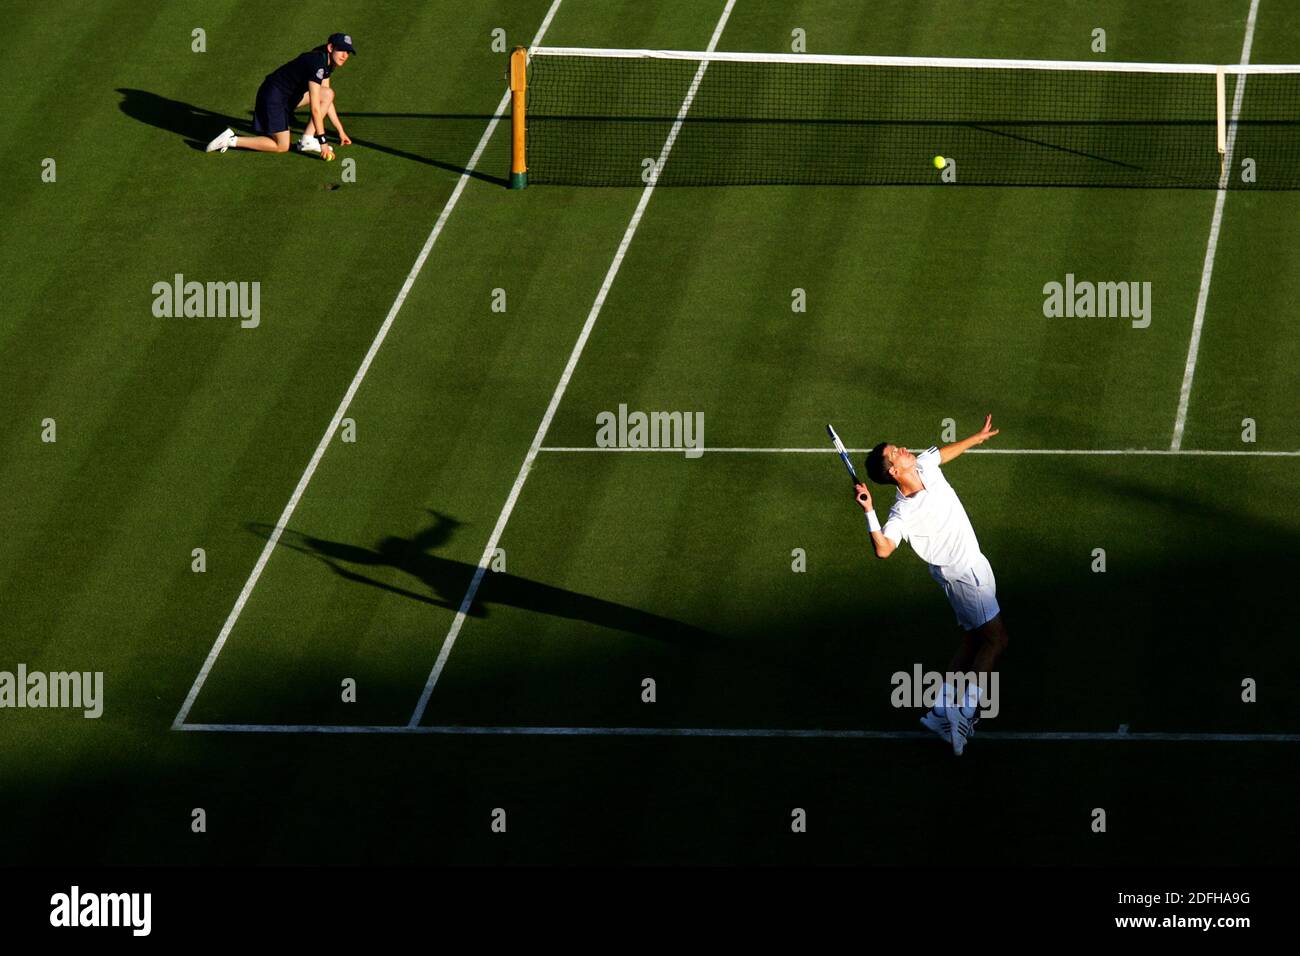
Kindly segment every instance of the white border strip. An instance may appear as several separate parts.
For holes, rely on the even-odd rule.
[[[1170,448],[1174,451],[1179,450],[1185,428],[1199,347],[1208,300],[1227,192],[1227,180],[1233,173],[1233,153],[1238,122],[1247,78],[1243,74],[1237,80],[1227,140],[1223,174],[1219,183],[1197,299],[1193,325]],[[1259,0],[1252,0],[1241,55],[1241,65],[1248,65],[1255,29]]]
[[[420,723],[430,698],[443,670],[534,462],[592,331],[653,193],[659,172],[663,169],[708,65],[702,62],[697,70],[659,155],[654,178],[644,189],[573,348],[482,555],[472,579],[447,634],[410,719],[409,726],[414,727]],[[709,52],[715,48],[736,1],[727,0],[708,45]]]
[[[1040,455],[1059,456],[1185,456],[1300,457],[1300,451],[1270,450],[1192,450],[1170,449],[1041,449],[973,448],[964,454]],[[699,450],[704,454],[838,454],[833,447],[706,447]],[[661,453],[684,455],[685,448],[652,448],[561,446],[540,447],[540,452],[561,453]],[[865,448],[846,449],[853,454],[867,454],[871,449]]]
[[[886,740],[931,740],[933,734],[920,731],[897,731],[789,729],[536,726],[287,725],[273,724],[188,724],[178,729],[197,732],[220,733],[314,734],[407,734],[473,736],[527,736],[756,738]],[[1177,733],[1171,732],[1055,732],[979,731],[979,743],[1007,741],[1124,741],[1147,742],[1300,742],[1300,733],[1254,734]]]
[[[511,93],[507,90],[410,270],[400,290],[291,495],[172,724],[172,729],[181,729],[241,613],[337,430],[363,380],[469,180],[510,101]],[[554,1],[533,42],[540,41],[562,0]]]
[[[1300,73],[1300,65],[1280,64],[1250,65],[1246,62],[1236,65],[1155,63],[1019,59],[799,54],[717,51],[681,51],[665,50],[534,46],[529,51],[529,57],[564,56],[599,58],[660,59],[699,62],[740,62],[786,64],[822,64],[826,65],[1013,69],[1196,74],[1214,74],[1220,69],[1233,74]]]

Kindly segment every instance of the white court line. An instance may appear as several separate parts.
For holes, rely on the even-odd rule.
[[[1227,180],[1233,173],[1232,164],[1237,122],[1240,114],[1247,77],[1243,72],[1238,74],[1232,109],[1232,117],[1226,146],[1224,172],[1219,184],[1203,268],[1190,341],[1170,448],[1175,451],[1180,449],[1187,416],[1195,369],[1208,299],[1227,191]],[[1240,60],[1241,65],[1249,64],[1259,0],[1252,0]]]
[[[456,205],[510,101],[511,93],[507,90],[408,274],[386,317],[368,350],[255,564],[172,725],[172,729],[182,729],[185,721],[270,557],[316,470],[338,427],[449,217]],[[533,42],[538,43],[562,1],[554,0]]]
[[[1254,457],[1300,457],[1300,451],[1270,450],[1180,450],[1158,449],[1034,449],[976,448],[968,450],[965,454],[1108,456],[1231,456]],[[700,451],[705,454],[838,454],[834,447],[703,447]],[[685,449],[677,448],[582,447],[547,446],[538,450],[543,452],[562,453],[661,453],[684,455]],[[867,454],[871,449],[863,448],[845,449],[852,454]]]
[[[452,736],[521,736],[767,738],[881,740],[932,740],[931,732],[804,729],[692,728],[544,726],[474,726],[352,725],[208,724],[186,724],[181,730],[217,733],[435,735]],[[980,730],[979,742],[1022,741],[1248,742],[1300,742],[1300,733],[1252,734],[1179,733],[1171,732],[1002,732]]]
[[[574,371],[654,190],[658,174],[663,169],[708,65],[707,61],[701,63],[695,74],[658,158],[654,179],[645,187],[576,342],[484,550],[478,566],[445,639],[409,722],[410,726],[418,726],[442,672],[531,468]],[[713,52],[736,0],[728,0],[708,44],[708,52]]]

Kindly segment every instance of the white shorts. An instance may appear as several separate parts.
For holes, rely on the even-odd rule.
[[[931,569],[931,574],[943,589],[955,613],[958,624],[964,631],[971,631],[986,623],[1000,613],[1000,607],[996,599],[996,585],[992,569],[986,557],[981,554],[973,564],[962,572],[956,573],[951,568]]]

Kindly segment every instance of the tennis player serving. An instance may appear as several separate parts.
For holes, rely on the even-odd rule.
[[[1000,613],[991,566],[982,552],[962,503],[940,468],[971,448],[998,434],[988,415],[982,429],[967,439],[939,448],[931,447],[917,456],[904,447],[883,442],[875,446],[866,458],[867,475],[876,483],[896,485],[898,494],[882,529],[866,483],[855,484],[855,499],[864,510],[876,557],[889,558],[904,540],[928,564],[931,575],[945,592],[962,631],[962,642],[951,662],[950,672],[990,674],[1009,643]],[[935,707],[921,719],[924,726],[950,741],[955,754],[960,755],[974,731],[980,705],[978,685],[967,684],[961,701],[957,701],[955,688],[946,679]]]
[[[337,115],[334,92],[330,87],[332,73],[346,63],[355,50],[350,34],[337,33],[330,36],[325,44],[300,55],[267,75],[258,90],[255,101],[254,126],[257,136],[238,136],[228,127],[208,144],[206,152],[224,152],[231,147],[259,151],[281,153],[289,151],[294,111],[306,105],[311,113],[299,145],[300,152],[320,153],[323,159],[333,159],[333,151],[327,141],[325,123],[327,117],[337,131],[341,146],[351,143]]]

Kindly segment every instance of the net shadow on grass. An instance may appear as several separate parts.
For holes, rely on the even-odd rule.
[[[406,598],[456,612],[477,571],[476,565],[431,553],[447,544],[460,526],[459,520],[430,510],[433,522],[410,537],[386,536],[372,548],[319,538],[286,529],[279,542],[290,549],[315,557],[343,579],[372,587]],[[503,605],[557,617],[578,620],[680,646],[715,647],[723,640],[720,636],[696,627],[635,608],[502,572],[488,572],[466,614],[479,618],[488,617],[491,605]],[[395,568],[418,580],[431,594],[379,581],[362,570],[368,568]],[[261,537],[268,537],[271,530],[268,525],[250,523],[247,528]]]
[[[354,145],[505,187],[509,185],[506,178],[467,168],[465,163],[440,159],[428,154],[435,147],[457,156],[471,156],[491,115],[477,114],[358,112],[340,112],[340,118],[350,127],[355,119],[359,136],[348,130]],[[121,112],[134,120],[181,136],[192,149],[201,150],[226,126],[243,135],[254,135],[251,113],[239,118],[138,89],[119,88]],[[505,159],[493,155],[493,161]]]

